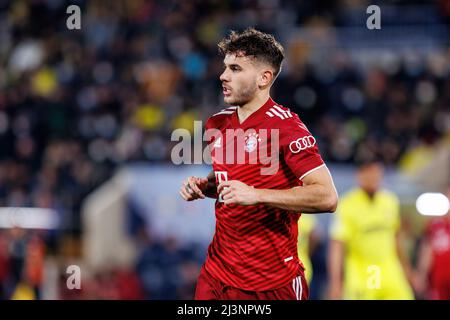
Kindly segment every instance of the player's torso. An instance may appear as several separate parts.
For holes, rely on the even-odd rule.
[[[268,117],[259,117],[255,120],[250,118],[241,123],[238,119],[237,111],[223,118],[219,128],[220,134],[210,146],[213,169],[215,173],[217,186],[223,181],[237,180],[258,189],[287,189],[302,184],[295,176],[286,165],[279,147],[279,135],[282,128]],[[291,237],[292,219],[298,219],[299,215],[282,210],[278,210],[261,205],[251,206],[225,205],[220,195],[215,205],[217,223],[221,235],[227,235],[238,241],[254,241],[254,245],[262,244],[268,241],[272,241],[270,231],[274,224],[279,232],[278,236]]]
[[[446,252],[450,252],[450,222],[445,219],[437,219],[432,225],[432,231],[430,234],[430,243],[432,248],[434,252],[438,254],[442,254]]]
[[[381,193],[376,195],[374,199],[369,199],[367,195],[360,190],[352,195],[352,200],[354,204],[349,210],[353,210],[350,215],[353,233],[350,245],[355,256],[359,259],[371,259],[379,261],[386,260],[395,256],[395,236],[397,216],[396,209],[386,197]]]
[[[231,119],[226,119],[227,123],[220,129],[221,137],[211,144],[211,154],[213,169],[216,173],[217,182],[219,183],[223,180],[238,180],[256,188],[284,189],[301,184],[292,173],[285,164],[279,146],[279,134],[280,128],[271,125],[270,121],[245,123],[238,126],[233,125]]]
[[[429,239],[433,254],[433,266],[434,272],[445,274],[450,277],[450,268],[448,267],[450,263],[450,222],[447,217],[434,220],[431,225],[431,229],[429,233]]]
[[[292,276],[297,272],[299,267],[297,255],[297,221],[300,214],[261,205],[246,206],[236,205],[225,205],[220,196],[215,203],[216,223],[216,231],[208,252],[207,267],[208,271],[230,285],[251,290],[264,290],[271,289],[292,280]],[[219,118],[213,117],[214,122],[208,126],[217,130],[209,145],[217,185],[226,180],[237,180],[255,188],[274,189],[286,189],[301,185],[300,181],[285,163],[279,143],[279,137],[282,126],[264,115],[271,109],[259,110],[259,115],[251,117],[240,123],[236,109],[227,109],[218,114]]]

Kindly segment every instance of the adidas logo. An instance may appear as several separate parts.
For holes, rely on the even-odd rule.
[[[276,105],[275,105],[269,109],[270,110],[265,113],[270,117],[272,117],[276,116],[282,119],[283,120],[288,118],[292,118],[293,116],[289,110],[284,110],[278,106]]]

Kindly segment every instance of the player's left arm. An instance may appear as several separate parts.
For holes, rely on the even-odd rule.
[[[410,284],[415,288],[416,286],[416,280],[413,269],[410,262],[407,252],[402,243],[404,243],[404,234],[400,229],[396,234],[396,248],[398,257],[404,271],[406,277]]]
[[[421,241],[418,254],[416,270],[414,272],[414,288],[416,292],[419,297],[424,298],[428,284],[429,273],[432,263],[433,258],[431,245],[427,235],[425,235]]]
[[[392,195],[391,200],[392,212],[396,213],[395,214],[395,218],[393,221],[393,226],[395,234],[396,251],[398,259],[403,269],[405,275],[409,283],[415,288],[415,279],[413,269],[406,249],[403,244],[406,242],[405,239],[406,235],[402,225],[401,213],[400,202],[397,196]]]
[[[338,201],[338,196],[330,173],[326,165],[319,168],[309,173],[302,179],[303,185],[288,189],[283,190],[265,189],[256,189],[242,182],[234,180],[222,182],[218,187],[218,192],[222,194],[225,204],[252,205],[262,204],[273,207],[288,210],[305,213],[312,213],[335,212]]]

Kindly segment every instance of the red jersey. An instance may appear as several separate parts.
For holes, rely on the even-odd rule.
[[[450,282],[450,219],[446,217],[436,218],[432,219],[427,226],[426,235],[432,250],[432,264],[430,272],[432,286],[433,285],[444,281],[448,283]]]
[[[266,103],[241,123],[238,118],[237,107],[231,107],[223,110],[209,118],[205,126],[205,130],[217,129],[209,141],[213,168],[215,172],[217,185],[224,180],[237,180],[255,188],[272,189],[287,189],[302,185],[301,179],[311,172],[325,165],[319,153],[315,139],[295,113],[284,107],[276,104],[270,97]],[[253,291],[262,291],[276,289],[291,283],[302,267],[297,255],[298,220],[300,213],[270,207],[263,205],[244,206],[236,205],[225,205],[219,196],[215,204],[216,224],[214,237],[209,247],[205,267],[210,274],[224,283],[237,288]]]

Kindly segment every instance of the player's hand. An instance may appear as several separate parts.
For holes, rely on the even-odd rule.
[[[412,279],[411,284],[415,292],[419,297],[423,297],[425,295],[427,287],[427,277],[422,275],[417,272],[414,272],[413,275]]]
[[[225,205],[233,204],[240,205],[253,205],[257,204],[257,189],[244,183],[236,180],[230,180],[221,182],[218,187],[218,193],[222,196]]]
[[[198,199],[203,199],[205,198],[204,191],[205,190],[208,183],[208,179],[206,178],[201,178],[190,176],[192,177],[187,178],[183,183],[180,190],[180,194],[183,199],[187,201],[192,201]]]

